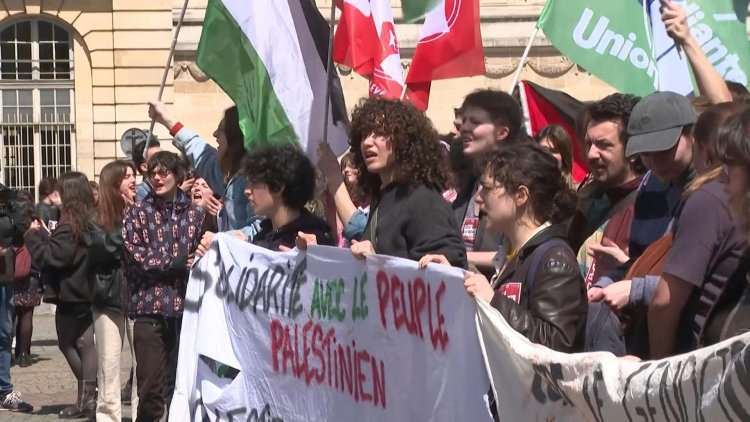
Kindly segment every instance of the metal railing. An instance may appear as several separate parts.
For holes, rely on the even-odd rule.
[[[73,164],[73,143],[75,129],[69,115],[49,115],[43,116],[36,122],[27,115],[7,114],[0,124],[0,183],[15,189],[29,190],[36,198],[36,187],[43,177],[57,177],[64,172],[72,170]]]

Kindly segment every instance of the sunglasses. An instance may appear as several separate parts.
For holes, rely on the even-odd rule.
[[[164,179],[173,173],[170,170],[166,169],[161,169],[159,170],[153,171],[148,174],[148,177],[152,179],[156,176],[158,175],[161,179]]]

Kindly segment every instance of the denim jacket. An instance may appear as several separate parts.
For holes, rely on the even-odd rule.
[[[365,230],[369,216],[369,207],[366,209],[358,208],[346,223],[343,228],[342,235],[346,240],[350,242],[353,240],[360,240]]]
[[[244,193],[247,183],[246,176],[236,175],[227,182],[224,173],[220,167],[217,149],[210,145],[191,129],[183,127],[175,134],[173,143],[180,151],[184,153],[198,175],[204,178],[213,191],[222,194],[224,205],[218,217],[219,221],[219,231],[225,232],[235,230],[240,230],[246,235],[252,238],[259,228],[260,218],[255,215]]]

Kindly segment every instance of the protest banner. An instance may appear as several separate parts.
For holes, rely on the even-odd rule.
[[[306,253],[295,251],[284,253],[272,252],[218,233],[210,251],[194,266],[187,291],[180,344],[177,384],[169,415],[169,421],[205,420],[266,421],[433,421],[450,420],[491,421],[486,400],[489,384],[474,323],[476,305],[464,292],[461,269],[435,266],[420,270],[414,261],[372,255],[365,262],[354,259],[349,250],[315,246]]]
[[[717,345],[667,359],[644,362],[635,362],[617,358],[610,353],[591,353],[571,354],[559,353],[532,343],[511,328],[499,313],[487,303],[478,301],[478,330],[502,421],[746,421],[750,420],[750,333],[730,339]]]

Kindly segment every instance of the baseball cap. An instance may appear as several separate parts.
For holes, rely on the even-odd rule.
[[[645,97],[638,102],[632,112],[628,124],[628,133],[630,137],[627,144],[626,153],[628,157],[642,153],[659,152],[668,150],[675,146],[685,126],[695,124],[697,117],[691,103],[685,96],[672,92],[664,92],[654,93]]]

